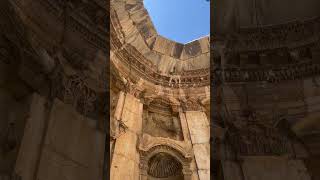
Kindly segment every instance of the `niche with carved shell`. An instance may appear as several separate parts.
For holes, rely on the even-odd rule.
[[[183,140],[183,136],[182,131],[179,115],[177,112],[172,112],[172,107],[169,102],[163,99],[155,99],[148,105],[144,105],[143,118],[143,132],[155,137],[161,137],[168,138],[176,140]]]

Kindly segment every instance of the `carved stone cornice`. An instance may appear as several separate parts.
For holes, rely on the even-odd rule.
[[[226,38],[214,38],[217,39],[222,39],[229,42],[230,46],[234,51],[239,52],[251,52],[264,51],[273,49],[290,48],[294,48],[309,45],[318,42],[320,37],[320,16],[315,18],[303,21],[295,21],[282,24],[269,25],[269,26],[241,28],[238,33],[232,37]]]
[[[70,29],[71,31],[79,33],[81,35],[81,39],[84,39],[90,45],[96,48],[100,49],[106,53],[110,52],[109,51],[108,41],[109,39],[109,28],[105,28],[109,26],[109,12],[108,8],[101,6],[106,4],[106,2],[101,2],[101,0],[89,1],[69,1],[42,0],[32,2],[43,7],[44,7],[46,13],[52,18],[59,23],[58,25],[56,22],[55,26]],[[38,21],[40,19],[35,19],[33,20],[34,16],[38,16],[36,12],[28,11],[26,10],[24,13],[34,21]],[[27,9],[23,3],[19,2],[22,0],[15,0],[15,3],[22,9]],[[48,27],[53,26],[51,23]],[[53,36],[50,38],[54,38],[54,34]]]
[[[141,13],[141,16],[146,19],[136,24],[134,18],[127,23],[133,22],[139,32],[136,36],[141,35],[143,38],[150,51],[154,51],[154,43],[156,43],[156,39],[153,35],[157,35],[153,28],[151,21],[148,17],[147,13],[144,9],[143,4],[139,2],[126,3],[118,3],[113,7],[111,6],[110,14],[111,18],[110,28],[111,30],[111,49],[116,52],[115,55],[124,66],[131,69],[134,73],[137,76],[160,86],[175,88],[187,88],[208,86],[210,81],[209,76],[209,67],[200,69],[184,71],[178,73],[166,74],[159,72],[158,68],[139,50],[139,48],[128,42],[124,42],[130,37],[126,37],[126,34],[119,19],[118,13],[122,13],[117,11],[118,6],[124,6],[125,12],[133,16],[134,13]],[[200,39],[186,45],[178,45],[178,43],[170,42],[177,45],[173,45],[173,55],[169,53],[168,56],[179,56],[177,60],[178,60],[182,52],[189,53],[190,57],[195,57],[202,53],[208,53],[209,40],[204,39],[202,43]],[[163,54],[159,52],[156,52],[156,54]]]
[[[139,143],[138,148],[142,154],[143,156],[151,152],[152,150],[153,149],[159,147],[163,147],[165,151],[171,151],[171,153],[175,152],[178,157],[179,155],[180,159],[191,159],[193,155],[192,151],[192,147],[184,142],[181,142],[166,138],[158,137],[153,137],[149,135],[145,134],[144,134],[140,137],[139,138]]]
[[[225,68],[223,73],[221,70],[220,73],[211,73],[212,77],[212,82],[221,81],[222,75],[224,72],[224,81],[229,83],[238,82],[249,82],[262,81],[271,83],[275,83],[283,81],[295,80],[307,78],[316,76],[320,74],[320,64],[314,61],[306,61],[297,63],[278,66],[269,66],[253,68]]]
[[[127,45],[124,49],[119,51],[116,55],[121,62],[128,67],[132,66],[131,67],[138,76],[155,84],[160,85],[165,87],[176,88],[180,88],[201,87],[208,86],[210,81],[209,76],[209,68],[182,72],[179,76],[179,80],[172,80],[178,76],[173,76],[160,74],[152,64],[151,62],[147,60],[131,45]]]

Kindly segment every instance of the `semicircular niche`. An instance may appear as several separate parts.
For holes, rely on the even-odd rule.
[[[172,156],[166,153],[158,153],[151,158],[148,163],[148,175],[154,178],[169,178],[175,180],[183,180],[182,167],[181,163],[175,158]]]

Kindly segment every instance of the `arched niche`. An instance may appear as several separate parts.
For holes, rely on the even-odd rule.
[[[182,174],[181,177],[177,176],[177,180],[183,179],[184,180],[191,180],[191,178],[192,172],[190,168],[191,158],[189,157],[185,157],[182,152],[171,147],[166,145],[158,145],[153,147],[146,151],[140,151],[140,176],[141,180],[154,180],[154,178],[149,178],[150,177],[150,173],[156,173],[159,175],[158,177],[164,177],[164,175],[170,175],[170,172],[165,173],[161,175],[161,172],[155,172],[158,170],[153,169],[153,170],[150,168],[158,168],[156,167],[150,167],[150,165],[152,166],[155,161],[166,161],[170,161],[170,165],[174,166],[176,168],[175,171],[179,171],[183,173]],[[159,160],[160,158],[165,158],[160,160]],[[171,172],[171,175],[175,173]],[[155,177],[156,180],[158,178],[156,177]],[[162,162],[160,163],[164,163],[166,162]],[[174,174],[177,175],[179,174]]]
[[[160,97],[156,98],[148,99],[146,103],[144,104],[143,113],[143,132],[148,134],[154,137],[159,137],[168,138],[180,141],[184,141],[183,136],[181,123],[180,119],[179,114],[175,109],[176,106],[173,102],[166,98],[161,98]]]
[[[148,167],[147,171],[149,180],[169,180],[167,179],[174,180],[182,180],[184,179],[182,171],[182,164],[174,157],[166,153],[162,152],[161,152],[157,154],[156,154],[149,159],[148,163]]]

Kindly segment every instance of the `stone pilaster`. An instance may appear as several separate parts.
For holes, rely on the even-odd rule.
[[[114,149],[114,152],[111,167],[111,180],[124,180],[122,179],[131,180],[139,180],[139,154],[136,147],[137,147],[138,136],[141,132],[142,124],[142,115],[143,105],[133,94],[126,93],[124,95],[123,106],[120,115],[116,115],[119,121],[121,121],[127,128],[125,132],[118,137],[117,137]]]
[[[209,180],[210,178],[210,141],[209,143],[210,137],[210,129],[209,122],[205,113],[201,111],[186,111],[185,113],[191,140],[193,148],[196,163],[198,171],[199,179],[202,180]]]

